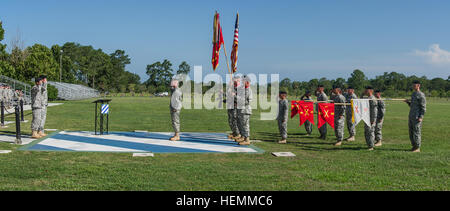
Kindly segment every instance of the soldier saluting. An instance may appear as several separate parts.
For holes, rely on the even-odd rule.
[[[47,135],[47,134],[44,133],[44,129],[46,120],[47,112],[48,102],[47,79],[46,75],[41,75],[40,77],[41,81],[41,85],[42,107],[41,117],[41,121],[39,129],[39,136],[43,137]]]
[[[365,92],[365,93],[368,97],[369,102],[370,120],[370,126],[367,126],[367,124],[364,125],[365,129],[365,139],[370,151],[374,150],[375,132],[375,127],[377,118],[378,108],[378,104],[376,99],[373,94],[374,89],[370,86],[367,86]]]
[[[376,124],[375,129],[375,140],[376,142],[374,146],[382,146],[382,129],[384,120],[384,116],[386,111],[385,107],[385,103],[381,98],[381,91],[376,89],[375,94],[376,99],[378,99],[377,109],[378,109]]]
[[[346,110],[346,119],[347,127],[349,134],[349,138],[346,139],[346,141],[355,141],[356,129],[355,125],[352,121],[352,109],[351,105],[347,105]],[[344,97],[346,98],[346,103],[351,103],[351,100],[357,98],[356,94],[354,92],[354,88],[351,86],[349,86],[346,93],[344,93]]]
[[[409,126],[409,134],[412,147],[411,152],[420,152],[421,140],[421,133],[422,123],[426,110],[426,98],[424,93],[420,91],[421,82],[417,81],[413,81],[413,86],[414,92],[413,92],[410,100],[404,100],[410,107],[408,126]]]
[[[32,138],[33,138],[37,139],[42,137],[38,134],[41,124],[42,112],[42,108],[43,102],[42,104],[43,99],[41,89],[41,81],[40,77],[36,77],[38,78],[35,78],[35,85],[32,87],[31,92],[31,97],[32,117],[31,128],[32,134]]]
[[[323,85],[319,85],[316,92],[317,97],[317,101],[328,101],[328,97],[325,93],[324,91],[324,87]],[[319,128],[320,136],[318,138],[326,140],[327,128],[326,124],[323,124],[323,126]],[[317,104],[316,109],[318,112],[319,110],[318,105]]]
[[[308,120],[306,120],[304,124],[305,125],[305,129],[307,133],[308,136],[311,135],[312,131],[312,123]],[[301,98],[301,100],[312,101],[311,94],[311,92],[310,91],[306,91],[304,95]]]
[[[171,81],[171,88],[172,94],[170,102],[170,111],[171,115],[172,125],[173,128],[175,133],[174,136],[169,139],[171,141],[179,141],[180,139],[180,113],[182,106],[182,93],[179,87],[179,82],[176,78]]]
[[[339,146],[341,145],[344,138],[345,117],[344,117],[346,109],[346,105],[335,105],[335,113],[334,120],[335,134],[337,141],[334,146]],[[342,94],[341,88],[337,87],[333,87],[334,98],[333,99],[334,103],[345,103],[346,99],[345,98]]]

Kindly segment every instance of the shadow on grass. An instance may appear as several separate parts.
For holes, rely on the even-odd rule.
[[[334,143],[321,143],[323,144],[327,144],[333,147],[312,146],[308,144],[316,144],[314,143],[304,143],[298,142],[296,143],[292,143],[299,147],[300,149],[310,151],[331,151],[344,150],[363,151],[368,150],[368,147],[364,146],[354,146],[348,145],[338,146],[334,147]],[[395,152],[393,151],[400,152],[405,152],[410,151],[406,149],[392,148],[375,147],[375,151],[390,151]]]
[[[275,132],[257,132],[257,136],[258,136],[260,140],[265,141],[271,142],[278,141],[281,137],[279,133]],[[288,139],[293,139],[291,138],[298,139],[313,139],[316,137],[312,136],[306,136],[309,134],[305,133],[288,133]]]

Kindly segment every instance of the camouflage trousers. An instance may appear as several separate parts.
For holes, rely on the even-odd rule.
[[[180,112],[179,110],[175,112],[171,109],[171,114],[172,126],[175,133],[179,133],[180,131]]]
[[[32,115],[31,130],[34,131],[40,131],[40,129],[42,122],[42,108],[32,108]]]
[[[43,106],[42,108],[41,115],[41,122],[39,127],[39,131],[43,131],[45,126],[46,119],[47,113],[47,106]]]
[[[237,114],[238,118],[237,120],[239,131],[240,131],[240,135],[245,138],[248,137],[249,137],[250,131],[250,126],[249,122],[250,118],[250,114],[246,114],[242,113],[242,111],[238,109]]]
[[[323,126],[319,128],[319,132],[321,136],[325,136],[326,138],[327,130],[327,124],[325,124],[327,123],[323,124]]]
[[[237,121],[237,109],[227,109],[228,113],[228,123],[232,132],[233,135],[236,136],[240,134]]]
[[[365,130],[365,139],[367,144],[369,148],[373,148],[374,147],[375,137],[375,123],[368,127],[366,123],[364,128]]]
[[[284,121],[284,122],[280,120],[278,120],[278,126],[280,134],[283,140],[286,140],[287,138],[287,121]]]
[[[381,140],[382,140],[382,129],[384,120],[383,119],[381,120],[377,120],[377,122],[375,126],[375,141],[377,142]]]
[[[408,127],[409,125],[409,135],[411,143],[413,147],[420,147],[421,145],[421,136],[422,122],[419,122],[417,119],[413,118],[410,117]]]
[[[346,119],[347,127],[349,134],[349,136],[355,136],[356,134],[356,129],[355,125],[352,121],[352,113],[350,112],[351,113],[346,113]]]
[[[337,141],[342,141],[344,139],[344,135],[345,119],[344,117],[340,118],[339,117],[335,117],[334,122],[334,127],[335,135],[337,139]]]
[[[309,133],[309,136],[312,132],[312,127],[313,129],[312,124],[312,123],[307,120],[306,122],[305,120],[304,126],[305,124],[305,129],[308,135]]]

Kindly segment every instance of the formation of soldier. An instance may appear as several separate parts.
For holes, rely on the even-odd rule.
[[[226,100],[222,100],[227,104],[228,124],[232,132],[227,136],[242,145],[250,145],[250,117],[252,113],[251,103],[253,96],[250,86],[251,82],[249,76],[234,76],[231,83],[226,92]],[[351,142],[355,140],[356,130],[355,125],[352,120],[352,107],[349,105],[352,99],[359,99],[354,92],[353,87],[348,87],[344,94],[340,87],[333,87],[332,92],[332,100],[335,104],[334,121],[334,129],[336,140],[335,146],[341,146],[344,140]],[[370,86],[366,86],[364,94],[369,102],[370,124],[365,124],[364,128],[365,140],[370,151],[377,147],[382,146],[382,130],[386,108],[380,90],[375,90]],[[426,105],[425,95],[420,90],[420,82],[416,81],[413,84],[414,92],[410,100],[404,100],[411,106],[409,117],[409,130],[411,143],[413,147],[411,151],[419,152],[421,143],[421,127]],[[170,138],[171,142],[180,140],[180,113],[182,106],[182,93],[179,87],[179,80],[173,79],[171,83],[172,95],[170,103],[170,111],[174,136]],[[289,102],[287,99],[287,93],[283,91],[279,93],[279,103],[277,119],[281,139],[278,143],[283,144],[287,143],[287,127],[289,108]],[[328,97],[324,91],[324,85],[319,85],[316,91],[317,103],[329,102]],[[327,126],[325,124],[319,128],[320,139],[326,139],[327,133]],[[312,123],[306,120],[305,125],[308,135],[312,134]],[[312,100],[311,94],[308,90],[301,98],[301,100]],[[349,137],[344,139],[345,124],[347,124]],[[37,81],[33,90],[40,86],[40,81]],[[39,106],[33,109],[40,109]],[[318,110],[318,104],[315,109]]]
[[[338,146],[342,145],[343,140],[351,142],[355,140],[356,130],[355,125],[352,121],[352,108],[349,104],[352,99],[359,99],[354,92],[353,87],[348,87],[344,95],[340,87],[333,87],[332,92],[332,101],[336,103],[334,117],[334,130],[337,141],[334,145]],[[381,90],[375,90],[370,86],[366,86],[364,94],[366,97],[362,98],[369,100],[370,125],[365,124],[364,128],[365,140],[369,150],[372,151],[376,147],[382,146],[382,129],[386,110],[384,101],[381,96]],[[412,146],[411,152],[420,152],[421,140],[421,130],[423,118],[426,110],[426,99],[424,94],[420,90],[420,81],[413,81],[413,87],[414,91],[410,100],[404,100],[410,106],[409,121],[409,133]],[[281,140],[277,143],[286,143],[287,135],[287,131],[288,101],[286,98],[286,92],[280,92],[279,97],[279,106],[277,119]],[[324,91],[324,85],[319,85],[316,91],[317,100],[319,103],[328,101],[328,98]],[[320,136],[317,138],[326,139],[326,132],[327,134],[326,123],[319,130]],[[301,98],[301,100],[312,100],[308,90]],[[309,121],[305,121],[305,127],[308,134],[311,134],[312,126],[306,124]],[[344,139],[344,133],[345,123],[347,123],[349,137]],[[315,108],[318,110],[318,106]]]
[[[48,102],[47,83],[47,79],[45,75],[35,78],[35,84],[31,90],[31,97],[32,117],[31,128],[32,134],[32,138],[41,138],[48,135],[44,133],[44,129],[46,120]]]

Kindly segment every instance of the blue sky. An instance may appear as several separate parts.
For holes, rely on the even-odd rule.
[[[27,46],[39,43],[49,46],[69,42],[77,42],[83,45],[91,45],[110,53],[117,49],[123,49],[131,58],[131,64],[126,67],[128,71],[139,74],[144,81],[148,78],[145,73],[146,65],[169,58],[176,70],[181,61],[186,61],[191,65],[202,65],[204,73],[212,72],[211,61],[212,20],[215,9],[220,13],[226,46],[229,56],[231,49],[236,11],[240,13],[240,22],[238,71],[242,73],[279,73],[281,79],[288,77],[294,80],[305,81],[315,78],[325,77],[331,79],[339,77],[348,78],[354,69],[362,69],[370,79],[385,72],[395,71],[408,75],[447,78],[450,74],[450,1],[416,0],[383,0],[371,1],[367,0],[293,1],[211,1],[154,1],[80,0],[76,1],[58,0],[3,0],[0,9],[0,18],[6,31],[4,43],[8,44],[19,33]],[[218,72],[226,74],[227,70],[224,56],[222,50]]]

